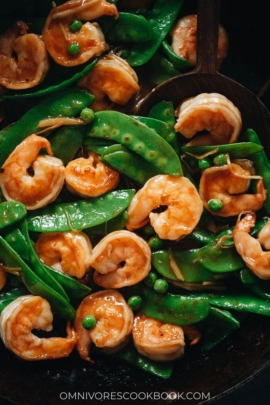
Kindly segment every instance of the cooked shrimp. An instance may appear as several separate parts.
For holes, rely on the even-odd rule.
[[[63,66],[75,66],[86,62],[91,58],[99,55],[103,52],[108,49],[104,36],[98,24],[89,22],[104,15],[108,15],[118,17],[118,12],[116,6],[107,2],[106,0],[70,0],[59,6],[52,9],[46,20],[42,33],[43,38],[47,49],[54,61]],[[73,32],[70,29],[70,25],[74,20],[85,21],[80,30]],[[75,44],[78,48],[78,53],[70,54],[67,50],[70,44]]]
[[[74,231],[72,232],[44,233],[40,234],[35,244],[35,250],[42,261],[47,265],[72,277],[76,277],[79,279],[83,277],[89,268],[91,257],[92,247],[89,237],[83,232],[78,232]]]
[[[197,14],[190,14],[192,15],[187,15],[179,19],[174,25],[170,33],[172,40],[172,44],[171,44],[173,52],[184,59],[190,62],[191,66],[196,66],[196,59],[197,37]],[[219,70],[223,62],[227,55],[229,46],[229,42],[227,33],[223,26],[219,24],[218,44],[217,59],[218,68]]]
[[[202,93],[194,97],[192,97],[184,101],[178,106],[177,111],[178,118],[174,129],[185,137],[189,139],[193,138],[187,145],[216,145],[236,142],[242,129],[242,118],[239,109],[229,100],[223,95],[216,93]],[[199,135],[194,137],[197,133],[202,131],[207,131],[208,133]]]
[[[81,358],[88,361],[92,362],[89,356],[89,349],[92,342],[99,348],[101,348],[107,353],[114,353],[123,347],[128,341],[130,337],[134,318],[133,312],[127,304],[123,296],[117,290],[103,290],[89,295],[83,299],[76,312],[75,327],[78,337],[77,349]],[[96,324],[93,329],[89,330],[85,329],[82,325],[83,318],[88,315],[95,316]]]
[[[257,238],[261,246],[266,250],[270,250],[270,219],[268,219],[268,221],[263,227],[260,231],[257,236]]]
[[[263,251],[260,242],[254,237],[249,234],[251,228],[255,225],[256,219],[256,214],[253,212],[248,212],[241,220],[240,216],[235,227],[233,233],[234,242],[236,249],[246,264],[248,268],[252,270],[255,275],[262,279],[266,280],[270,279],[270,251]]]
[[[1,264],[0,267],[0,292],[5,285],[6,283],[6,272],[1,268]]]
[[[199,221],[203,210],[203,205],[200,197],[194,185],[185,177],[174,177],[167,175],[157,175],[147,181],[143,187],[135,194],[128,208],[128,220],[125,228],[131,231],[142,227],[149,221],[157,234],[162,239],[176,240],[192,232]],[[152,211],[163,206],[167,207],[166,211],[159,213],[153,213]]]
[[[242,211],[251,210],[256,211],[261,209],[266,198],[266,190],[265,190],[262,177],[258,180],[255,194],[250,194],[246,193],[249,186],[251,177],[249,171],[245,170],[240,166],[234,163],[230,163],[222,166],[213,166],[203,171],[200,181],[199,192],[205,208],[211,212],[208,205],[209,200],[214,199],[222,200],[223,206],[218,212],[214,213],[219,216],[225,217],[239,215]]]
[[[100,161],[98,155],[93,152],[88,152],[88,158],[78,158],[69,162],[65,169],[65,179],[68,190],[74,194],[77,194],[84,198],[91,197],[97,197],[115,188],[119,182],[120,174],[107,166]]]
[[[44,80],[49,68],[49,59],[44,42],[40,36],[31,33],[27,35],[28,25],[21,21],[17,21],[16,23],[0,36],[0,84],[10,89],[20,90],[34,87]]]
[[[184,325],[182,326],[184,333],[191,342],[190,343],[191,346],[196,344],[200,341],[201,337],[201,333],[197,326],[194,324],[190,324],[192,325]]]
[[[134,233],[124,230],[114,231],[103,238],[93,249],[91,259],[91,265],[95,270],[93,278],[95,283],[104,288],[120,288],[136,284],[145,278],[149,273],[151,266],[151,251],[146,241],[142,238]]]
[[[78,82],[78,86],[87,90],[96,97],[91,107],[94,111],[98,111],[102,109],[106,109],[110,104],[109,100],[117,104],[124,105],[139,91],[140,87],[138,83],[138,78],[136,73],[126,61],[120,57],[110,52],[109,54],[102,57],[99,60],[92,70]]]
[[[34,329],[37,330],[52,331],[53,316],[48,301],[41,297],[32,295],[26,295],[16,299],[3,310],[0,317],[0,334],[5,346],[22,359],[32,361],[37,360],[56,359],[69,356],[77,342],[77,336],[75,331],[68,322],[67,326],[67,338],[60,337],[40,338],[30,332]]]
[[[52,156],[53,155],[49,141],[45,138],[33,134],[26,138],[23,142],[18,145],[5,162],[0,173],[0,186],[6,200],[13,200],[22,202],[28,210],[33,210],[44,206],[55,200],[61,191],[64,181],[64,166],[61,160]],[[46,148],[49,155],[37,155],[42,148]],[[33,169],[34,175],[29,174],[30,169]]]
[[[182,356],[183,356],[185,343],[184,338],[184,332],[181,326],[165,323],[155,319],[151,318],[139,313],[135,317],[132,330],[133,343],[139,353],[155,361],[164,361],[173,360]]]

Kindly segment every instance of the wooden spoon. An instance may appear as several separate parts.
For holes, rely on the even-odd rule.
[[[198,0],[197,21],[197,55],[196,68],[189,73],[174,77],[164,82],[152,90],[137,106],[135,113],[138,115],[146,116],[153,105],[162,100],[172,101],[175,108],[186,98],[197,95],[204,92],[209,93],[213,92],[222,94],[230,100],[237,106],[242,115],[243,127],[243,131],[248,128],[254,129],[260,137],[265,146],[270,146],[270,115],[268,110],[256,95],[243,86],[231,79],[221,74],[217,70],[217,56],[220,7],[221,0]]]

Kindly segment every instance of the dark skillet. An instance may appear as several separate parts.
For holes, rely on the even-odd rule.
[[[116,404],[153,405],[184,403],[181,399],[171,402],[154,398],[154,393],[177,392],[184,398],[188,392],[194,393],[194,399],[185,401],[191,405],[206,402],[209,393],[212,400],[233,390],[256,375],[270,365],[270,322],[268,317],[250,316],[244,323],[242,328],[210,352],[204,355],[200,353],[199,347],[188,350],[185,357],[175,364],[173,376],[167,381],[157,379],[124,365],[102,359],[96,359],[94,366],[80,360],[75,352],[70,358],[56,361],[30,363],[18,360],[0,344],[0,395],[7,399],[26,405],[91,404],[95,405],[106,404]],[[221,12],[221,20],[228,30],[231,39],[230,51],[234,56],[223,65],[223,73],[229,75],[249,87],[253,92],[257,92],[269,74],[269,52],[268,40],[269,24],[264,2],[259,0],[250,8],[245,1],[223,0]],[[149,400],[126,400],[98,401],[99,392],[124,392],[149,393]],[[186,0],[186,7],[191,11],[196,2],[192,0]],[[97,393],[96,399],[90,400],[89,393]],[[66,400],[66,393],[71,393],[74,399]],[[267,135],[263,140],[268,146]]]

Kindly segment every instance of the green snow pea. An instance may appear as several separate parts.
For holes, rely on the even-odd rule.
[[[181,71],[177,70],[162,52],[159,48],[157,51],[145,65],[144,67],[146,74],[150,81],[153,87],[154,87],[173,77],[180,75]]]
[[[5,94],[3,96],[4,99],[21,99],[37,97],[43,97],[60,91],[68,88],[75,84],[84,76],[91,71],[96,64],[99,58],[95,58],[92,62],[86,65],[68,69],[59,65],[55,63],[51,67],[48,74],[43,82],[33,88],[25,90],[18,91],[9,91]]]
[[[25,205],[20,202],[14,201],[5,201],[0,203],[0,230],[17,222],[22,219],[26,216],[27,212]]]
[[[183,58],[179,56],[174,52],[173,52],[172,48],[169,44],[165,38],[164,41],[162,43],[162,48],[165,54],[173,65],[176,68],[181,70],[182,69],[186,69],[191,67],[191,66],[190,62]]]
[[[89,126],[89,129],[87,135],[90,137],[108,139],[121,144],[139,155],[144,159],[159,169],[161,173],[168,174],[174,176],[178,176],[182,175],[182,169],[180,160],[177,154],[171,146],[160,136],[154,131],[130,116],[116,111],[111,111],[110,110],[97,112],[95,119]]]
[[[106,149],[106,148],[110,146],[115,145],[115,142],[106,139],[98,138],[92,138],[88,136],[86,136],[83,141],[83,147],[87,150],[91,151],[99,155],[102,155]]]
[[[137,43],[151,40],[154,35],[153,29],[146,18],[142,15],[124,12],[119,12],[119,18],[115,20],[106,35],[106,39],[110,42],[125,43]]]
[[[201,324],[206,325],[213,325],[217,327],[228,329],[236,330],[240,328],[240,323],[238,319],[234,317],[232,313],[227,310],[222,309],[214,307],[211,307],[210,311],[208,316],[201,321]]]
[[[141,294],[143,298],[140,308],[140,312],[145,315],[164,322],[179,325],[185,325],[197,323],[203,319],[209,314],[210,308],[210,301],[208,295],[202,295],[198,297],[185,295],[177,295],[169,293],[159,294],[152,289],[145,286],[141,290]]]
[[[12,127],[1,144],[0,145],[0,168],[8,157],[18,144],[19,144],[28,136],[38,131],[38,123],[43,119],[50,117],[56,117],[60,116],[69,117],[73,117],[79,114],[82,109],[90,105],[95,98],[85,90],[75,87],[61,91],[57,95],[51,95],[47,97],[24,114]]]
[[[3,236],[6,242],[8,242],[11,247],[19,254],[21,258],[25,260],[29,260],[29,251],[28,244],[24,236],[19,228],[14,226],[18,225],[16,223],[13,227],[6,229],[6,233],[5,231],[2,236]]]
[[[20,257],[0,235],[0,260],[7,266],[17,270],[20,278],[28,290],[32,293],[40,296],[48,300],[48,301],[52,307],[52,309],[62,317],[69,320],[73,320],[75,317],[75,310],[65,298],[41,280],[35,273]]]
[[[13,122],[12,124],[10,124],[5,127],[1,130],[0,131],[0,146],[1,144],[4,140],[10,130],[14,124]]]
[[[128,190],[116,190],[95,198],[91,198],[77,201],[77,202],[53,204],[38,210],[29,211],[27,216],[28,226],[28,230],[35,232],[64,232],[84,229],[104,223],[120,214],[122,212],[128,207],[135,192],[136,191],[130,189]]]
[[[242,269],[246,266],[243,260],[236,250],[234,246],[226,247],[222,247],[217,244],[210,244],[199,249],[198,255],[198,259],[199,263],[208,270],[215,273],[222,273],[231,272]]]
[[[156,0],[152,8],[146,17],[148,21],[149,26],[152,30],[154,34],[152,38],[147,41],[135,44],[129,49],[127,59],[128,63],[132,66],[139,66],[143,65],[150,60],[157,50],[169,32],[179,13],[181,9],[183,4],[183,0],[172,0],[169,2],[165,0]]]
[[[29,293],[29,292],[25,287],[21,286],[21,287],[16,288],[9,291],[1,292],[0,295],[0,315],[2,311],[2,310],[12,302],[16,299],[24,295],[30,294]]]
[[[256,276],[252,271],[247,268],[243,268],[239,273],[239,275],[237,275],[245,286],[262,298],[266,300],[270,300],[270,281],[268,280],[263,280]]]
[[[204,146],[205,145],[197,146],[181,146],[181,153],[191,154],[193,156],[199,157],[209,153],[212,158],[220,154],[229,154],[231,159],[237,159],[247,157],[252,155],[263,150],[263,146],[258,144],[253,141],[242,142],[222,145]]]
[[[121,230],[124,229],[128,219],[128,216],[127,211],[123,211],[118,215],[114,218],[110,219],[110,220],[98,225],[94,226],[93,227],[84,229],[84,231],[88,236],[97,235],[105,235],[117,230]]]
[[[270,163],[268,158],[264,150],[258,135],[253,129],[247,129],[241,138],[241,140],[248,142],[252,142],[263,148],[262,150],[255,154],[253,154],[251,159],[254,165],[255,170],[257,175],[262,176],[264,181],[264,186],[267,191],[266,195],[266,199],[263,206],[267,213],[270,214]]]
[[[220,308],[228,310],[233,310],[237,311],[250,312],[262,315],[270,316],[270,302],[263,299],[254,294],[250,293],[244,293],[238,292],[240,293],[229,293],[225,295],[213,295],[209,296],[210,302],[211,305]]]
[[[215,235],[209,233],[205,231],[195,230],[193,232],[186,236],[187,238],[188,239],[193,240],[203,245],[206,245],[215,241]]]

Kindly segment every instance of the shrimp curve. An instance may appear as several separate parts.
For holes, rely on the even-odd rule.
[[[93,277],[95,283],[104,288],[120,288],[136,284],[144,279],[149,273],[151,266],[151,250],[147,242],[135,233],[124,230],[112,232],[103,238],[93,249],[91,259],[91,267],[95,269]]]
[[[76,312],[75,323],[75,327],[78,337],[78,342],[76,347],[81,358],[88,361],[93,362],[89,356],[89,347],[92,342],[98,347],[103,349],[107,353],[113,353],[119,350],[128,343],[131,333],[134,317],[133,312],[126,302],[121,293],[115,290],[103,290],[89,295],[83,299]],[[82,326],[82,322],[85,316],[90,315],[96,317],[96,324],[93,329],[87,330]]]
[[[134,196],[128,208],[128,220],[126,226],[128,230],[132,231],[145,225],[149,220],[155,231],[161,239],[176,240],[192,232],[199,220],[203,211],[203,204],[199,195],[195,187],[188,178],[183,176],[175,177],[167,175],[157,175],[148,180],[145,184]],[[154,213],[151,211],[165,205],[167,208],[164,212],[158,213]]]
[[[0,36],[0,84],[9,89],[19,90],[31,88],[42,82],[48,72],[49,66],[49,59],[44,42],[40,36],[32,33],[28,34],[28,25],[21,21],[17,21],[16,23]]]
[[[41,297],[32,295],[26,295],[16,299],[6,307],[3,310],[0,317],[0,335],[6,347],[22,359],[31,361],[52,359],[56,359],[68,356],[73,350],[77,342],[77,336],[75,331],[68,322],[67,326],[67,338],[60,337],[40,338],[30,332],[34,329],[38,330],[51,331],[52,329],[53,316],[48,301]]]
[[[49,141],[45,138],[33,134],[28,137],[15,148],[3,165],[0,174],[0,186],[6,200],[13,200],[22,202],[28,210],[32,210],[43,207],[56,199],[60,192],[64,183],[64,166],[61,160],[52,156],[53,154]],[[42,148],[46,149],[49,155],[38,155]],[[29,169],[33,169],[34,175],[29,174]]]

